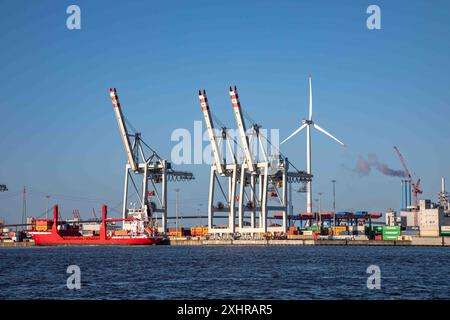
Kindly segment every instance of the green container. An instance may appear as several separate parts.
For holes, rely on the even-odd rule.
[[[374,235],[378,235],[382,234],[383,230],[383,227],[381,226],[373,226],[372,231]]]
[[[400,226],[382,226],[382,230],[385,231],[400,231]]]
[[[320,226],[311,226],[309,229],[309,230],[316,231],[320,230]]]
[[[400,230],[383,230],[382,234],[400,234]]]

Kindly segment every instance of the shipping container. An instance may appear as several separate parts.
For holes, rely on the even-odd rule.
[[[380,241],[378,240],[383,240],[382,235],[375,235],[374,238],[374,240]]]
[[[450,226],[441,226],[441,235],[444,236],[450,236]]]

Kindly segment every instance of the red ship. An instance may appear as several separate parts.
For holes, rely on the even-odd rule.
[[[132,216],[124,219],[119,219],[113,218],[107,219],[107,207],[103,204],[102,213],[102,218],[98,234],[84,235],[81,232],[79,223],[59,221],[59,213],[58,206],[54,205],[54,215],[53,220],[49,219],[34,219],[32,229],[29,233],[32,237],[36,245],[43,246],[86,245],[151,245],[156,244],[162,241],[165,237],[158,235],[157,229],[143,220]],[[133,226],[133,228],[128,230],[107,230],[107,222],[116,222],[121,221],[129,226]]]

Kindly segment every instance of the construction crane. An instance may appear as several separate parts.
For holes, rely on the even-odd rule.
[[[194,179],[193,173],[181,171],[176,171],[172,169],[171,163],[161,157],[146,143],[142,139],[140,133],[130,134],[126,125],[117,93],[116,88],[110,88],[110,95],[117,122],[128,161],[125,168],[125,178],[123,200],[123,218],[132,217],[147,221],[152,220],[157,221],[159,212],[161,215],[161,223],[160,232],[167,232],[167,181],[182,181]],[[129,189],[130,181],[138,199],[139,203],[128,203]],[[142,183],[139,187],[133,179],[133,175],[142,175]],[[152,192],[148,192],[149,182],[153,188]],[[155,197],[158,204],[154,201],[150,201],[149,197]]]
[[[413,196],[413,200],[414,210],[417,210],[418,204],[418,194],[422,194],[422,190],[419,188],[421,180],[420,178],[415,182],[412,177],[409,170],[408,169],[406,162],[404,158],[397,147],[395,146],[394,145],[394,150],[395,150],[401,162],[404,169],[405,174],[410,183],[412,187]]]

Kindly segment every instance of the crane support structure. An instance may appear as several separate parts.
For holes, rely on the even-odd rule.
[[[418,206],[418,194],[422,194],[422,190],[420,189],[420,185],[421,179],[419,179],[415,182],[412,177],[408,168],[405,160],[398,148],[398,147],[394,146],[394,149],[398,156],[401,162],[404,169],[405,174],[410,182],[411,186],[412,186],[413,198],[413,202],[414,210],[417,210]]]
[[[207,130],[214,160],[214,164],[211,166],[209,194],[208,201],[208,225],[209,233],[213,234],[226,235],[234,234],[236,231],[235,227],[236,211],[236,192],[239,176],[239,167],[236,162],[232,147],[227,136],[227,128],[222,128],[218,139],[215,134],[214,125],[205,90],[199,90],[199,96],[200,104]],[[228,223],[227,227],[219,227],[215,225],[215,213],[227,213]],[[225,147],[227,144],[233,159],[231,164],[226,164],[226,148],[222,155],[219,148],[220,143]],[[217,194],[221,194],[222,202],[216,202]]]
[[[177,171],[173,170],[171,163],[161,157],[142,140],[140,132],[133,135],[128,133],[119,101],[116,89],[111,87],[110,94],[117,121],[128,160],[125,166],[125,177],[123,199],[123,209],[122,211],[123,219],[130,218],[145,219],[145,221],[160,222],[159,232],[167,232],[167,181],[183,181],[195,179],[191,172]],[[134,177],[137,175],[141,176],[142,180],[141,184],[136,184]],[[132,195],[136,198],[135,202],[127,203]],[[130,141],[130,137],[133,138],[133,142]],[[149,193],[149,188],[153,189]]]

